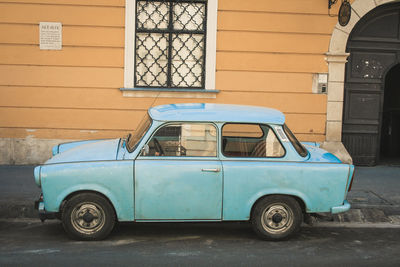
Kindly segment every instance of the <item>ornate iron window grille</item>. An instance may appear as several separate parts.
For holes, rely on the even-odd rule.
[[[135,75],[134,79],[135,87],[164,88],[184,88],[205,89],[205,65],[206,43],[207,0],[171,0],[165,1],[145,0],[147,1],[137,0],[136,5],[135,58]]]

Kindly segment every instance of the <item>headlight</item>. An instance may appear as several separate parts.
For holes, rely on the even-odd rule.
[[[41,178],[40,176],[41,166],[38,166],[34,168],[34,172],[35,182],[40,188],[41,186]]]

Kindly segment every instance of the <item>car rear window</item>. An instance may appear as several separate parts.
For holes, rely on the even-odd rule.
[[[284,157],[285,151],[272,129],[268,125],[250,124],[228,123],[222,127],[222,153],[227,157],[242,157],[265,158]]]

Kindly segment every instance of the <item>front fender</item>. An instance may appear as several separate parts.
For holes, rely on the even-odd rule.
[[[117,217],[119,221],[130,221],[134,220],[134,198],[133,169],[134,165],[133,161],[118,160],[118,161],[83,162],[43,165],[41,169],[41,179],[45,208],[49,212],[58,212],[62,201],[71,194],[80,191],[90,191],[97,192],[106,196],[114,207]]]

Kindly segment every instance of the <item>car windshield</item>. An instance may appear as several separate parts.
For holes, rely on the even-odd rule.
[[[129,152],[133,152],[136,148],[136,147],[149,128],[152,122],[152,121],[149,115],[147,114],[146,114],[141,121],[136,130],[132,135],[131,133],[127,141],[127,148]]]
[[[299,155],[303,156],[301,157],[306,157],[308,154],[308,152],[306,148],[299,142],[295,136],[291,131],[285,123],[283,126],[283,128],[286,134],[293,146],[295,148]]]

